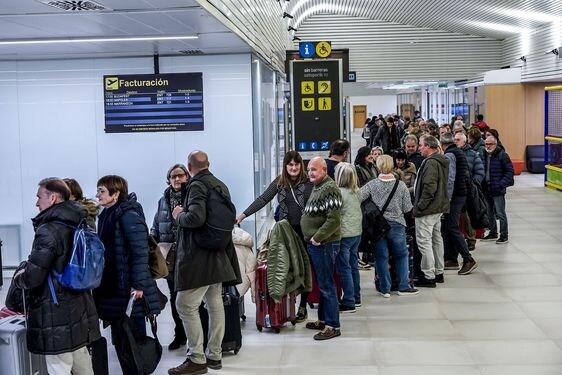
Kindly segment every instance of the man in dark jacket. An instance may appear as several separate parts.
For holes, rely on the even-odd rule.
[[[378,131],[373,140],[372,146],[381,146],[385,154],[389,154],[391,150],[397,149],[401,147],[401,140],[404,134],[403,130],[396,125],[392,116],[389,116],[386,120],[386,125],[381,126]]]
[[[485,141],[486,154],[484,162],[485,176],[484,191],[488,200],[488,210],[490,221],[489,233],[481,240],[488,241],[496,240],[496,244],[503,244],[508,242],[508,223],[505,208],[505,200],[506,188],[514,184],[514,172],[513,165],[508,154],[502,148],[498,147],[497,140],[494,136],[489,136]],[[500,236],[498,237],[496,218],[500,220]]]
[[[445,155],[450,160],[449,173],[449,181],[452,181],[452,192],[450,195],[450,210],[444,217],[444,228],[443,232],[445,252],[445,269],[458,269],[458,255],[460,254],[463,259],[463,265],[458,272],[459,275],[466,275],[477,269],[477,264],[470,254],[467,244],[460,230],[459,225],[460,216],[463,208],[465,206],[467,193],[467,184],[470,178],[468,161],[463,151],[454,144],[453,134],[448,132],[441,135],[440,139]]]
[[[208,170],[209,164],[207,154],[201,151],[193,151],[188,158],[188,170],[191,177],[184,205],[175,207],[172,214],[179,228],[177,241],[177,255],[175,273],[175,282],[177,293],[176,307],[186,329],[189,350],[187,359],[180,365],[169,370],[168,374],[202,374],[207,372],[207,367],[216,370],[222,368],[222,344],[225,328],[225,319],[222,293],[222,283],[237,284],[241,282],[241,277],[238,262],[232,240],[223,248],[207,249],[197,244],[195,237],[212,218],[208,216],[214,214],[207,209],[207,199],[210,193],[207,185],[219,190],[230,198],[229,189]],[[203,333],[199,311],[199,307],[204,298],[209,312],[210,321],[207,356],[203,349]]]
[[[70,190],[63,180],[56,178],[46,178],[39,183],[36,205],[40,212],[32,221],[35,231],[33,247],[25,267],[15,275],[14,282],[17,287],[25,289],[29,296],[27,335],[27,345],[30,352],[45,355],[48,373],[54,374],[93,374],[91,359],[86,348],[88,344],[100,338],[98,318],[91,293],[71,291],[63,288],[51,275],[51,269],[61,274],[73,248],[74,230],[66,225],[77,226],[87,215],[86,209],[79,202],[69,201]],[[48,280],[51,276],[54,286],[54,291],[59,303],[55,304],[48,285]]]
[[[418,137],[413,134],[409,134],[404,137],[404,148],[408,157],[408,160],[414,164],[417,170],[419,170],[424,158],[419,151],[418,146]]]
[[[424,135],[420,138],[420,151],[424,158],[417,175],[414,192],[414,203],[413,214],[415,218],[416,239],[418,247],[422,256],[421,263],[422,273],[414,285],[421,287],[435,287],[435,282],[444,282],[444,252],[443,239],[441,235],[441,215],[449,211],[449,199],[447,193],[447,182],[449,170],[449,161],[439,151],[439,142],[434,136]]]

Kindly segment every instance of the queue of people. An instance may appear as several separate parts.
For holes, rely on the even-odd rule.
[[[143,210],[123,177],[108,174],[98,180],[96,197],[102,210],[95,223],[96,210],[91,201],[84,199],[80,185],[73,179],[48,178],[40,181],[37,194],[38,215],[34,218],[35,238],[29,261],[14,275],[14,284],[30,291],[28,338],[30,352],[45,355],[48,368],[54,373],[92,374],[92,365],[85,347],[100,338],[98,319],[111,328],[111,339],[124,374],[135,373],[125,359],[124,333],[118,322],[123,318],[130,296],[134,297],[131,318],[139,333],[146,334],[146,317],[161,313],[159,292],[149,270],[149,234],[168,249],[175,257],[173,270],[167,279],[174,323],[174,338],[167,348],[172,351],[188,344],[188,355],[184,362],[169,370],[169,374],[194,374],[222,368],[221,342],[226,327],[221,292],[223,284],[236,284],[242,281],[232,239],[210,251],[198,241],[199,233],[210,219],[207,206],[211,188],[230,199],[228,188],[210,172],[207,153],[196,151],[189,154],[187,166],[175,163],[167,171],[164,191],[149,231]],[[362,304],[359,280],[359,253],[362,234],[361,202],[370,199],[380,208],[391,229],[366,251],[374,254],[375,275],[381,297],[389,298],[394,290],[401,296],[419,294],[417,287],[433,287],[444,282],[444,269],[459,269],[459,275],[471,274],[478,266],[471,254],[475,240],[467,229],[467,240],[458,225],[466,200],[468,182],[481,183],[487,198],[490,219],[489,232],[482,240],[495,240],[499,245],[508,242],[508,228],[505,201],[506,188],[513,184],[513,165],[493,129],[487,128],[483,137],[475,126],[467,131],[459,123],[441,133],[438,141],[422,118],[411,121],[403,135],[393,120],[387,119],[371,139],[380,145],[360,147],[354,165],[349,164],[350,146],[348,140],[337,140],[331,146],[329,158],[313,157],[306,166],[299,152],[289,151],[284,158],[282,171],[262,194],[234,219],[238,224],[276,198],[278,203],[277,219],[286,219],[305,245],[320,293],[318,319],[306,322],[306,328],[320,331],[314,335],[314,340],[326,340],[341,336],[340,313],[354,313]],[[55,289],[59,304],[55,308],[47,282],[50,269],[62,270],[72,246],[71,230],[60,222],[75,226],[83,221],[96,230],[105,247],[105,266],[100,286],[91,292],[70,293],[57,284]],[[198,309],[204,299],[209,311],[210,323],[207,350],[202,349],[204,338]],[[415,276],[410,272],[409,253],[414,245],[421,255],[420,272]],[[296,322],[308,321],[307,296],[302,293]],[[408,240],[408,220],[414,222],[413,241]],[[341,279],[343,296],[336,289],[335,275]],[[395,277],[389,273],[389,261],[395,272]],[[464,261],[461,267],[458,262],[459,253]],[[495,218],[500,220],[499,230]]]

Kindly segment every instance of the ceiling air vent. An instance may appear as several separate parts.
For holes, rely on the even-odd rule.
[[[186,55],[202,55],[203,53],[203,51],[199,50],[180,50],[179,53]]]
[[[95,11],[112,10],[104,6],[93,1],[77,1],[79,0],[73,1],[69,0],[61,1],[37,0],[41,3],[67,11]]]

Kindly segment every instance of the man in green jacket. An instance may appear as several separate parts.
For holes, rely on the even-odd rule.
[[[327,174],[327,164],[321,157],[315,157],[309,163],[307,168],[309,180],[313,183],[314,187],[301,219],[301,225],[304,237],[308,244],[307,248],[316,276],[317,283],[321,294],[318,312],[318,321],[307,323],[306,327],[310,329],[322,330],[314,336],[314,340],[325,340],[340,336],[339,307],[335,282],[333,277],[335,260],[340,247],[341,231],[341,214],[342,198],[340,190],[335,183]]]
[[[421,262],[422,273],[415,283],[416,287],[435,287],[437,282],[444,282],[444,247],[441,232],[441,215],[449,211],[449,200],[447,190],[447,185],[449,170],[449,160],[439,152],[439,141],[431,135],[423,135],[420,139],[419,148],[421,153],[425,158],[421,165],[416,179],[414,191],[414,203],[413,214],[415,218],[416,241],[422,257]]]

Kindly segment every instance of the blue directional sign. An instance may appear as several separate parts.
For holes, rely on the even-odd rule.
[[[308,42],[302,42],[300,43],[299,44],[299,52],[301,57],[304,58],[310,58],[314,56],[315,52],[315,47],[314,43]]]

